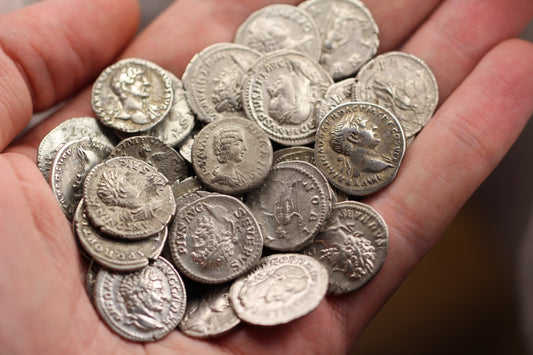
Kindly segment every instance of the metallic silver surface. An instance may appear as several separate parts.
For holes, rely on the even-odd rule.
[[[345,103],[353,102],[353,94],[355,83],[355,78],[349,78],[341,81],[337,82],[330,86],[326,92],[322,105],[320,107],[320,113],[317,118],[317,127],[325,116],[333,109],[338,106]]]

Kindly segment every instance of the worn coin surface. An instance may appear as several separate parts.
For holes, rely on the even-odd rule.
[[[260,53],[246,46],[232,43],[218,43],[207,47],[193,57],[187,66],[182,78],[187,99],[191,107],[196,112],[199,121],[208,122],[225,117],[229,114],[233,117],[237,115],[245,117],[242,102],[242,77],[253,63],[260,57]]]
[[[168,114],[173,102],[173,96],[172,83],[166,71],[154,63],[139,58],[128,58],[120,61],[106,68],[95,81],[92,89],[91,104],[96,115],[102,123],[117,130],[129,133],[145,131],[151,128],[161,121]]]
[[[360,67],[376,54],[379,44],[379,29],[372,15],[363,3],[357,0],[308,0],[301,3],[298,7],[303,9],[310,14],[317,25],[321,36],[322,50],[319,62],[336,81],[354,75]]]
[[[127,239],[142,239],[160,232],[170,221],[175,211],[175,200],[170,186],[167,179],[152,166],[140,160],[126,156],[110,159],[97,165],[89,171],[85,179],[83,195],[89,220],[102,232],[117,237]]]
[[[235,36],[234,42],[243,45],[247,46],[262,53],[266,53],[282,49],[290,49],[299,51],[305,54],[317,62],[321,52],[321,45],[320,34],[316,24],[310,15],[306,12],[295,6],[282,4],[275,4],[264,7],[251,14],[241,25],[238,29]]]
[[[123,140],[118,143],[110,154],[109,158],[124,156],[130,156],[143,161],[153,166],[167,178],[171,184],[190,176],[188,164],[175,149],[164,143],[158,138],[151,136],[134,136]]]
[[[176,201],[182,196],[189,193],[199,191],[205,191],[205,187],[201,183],[196,176],[191,176],[179,181],[175,182],[172,186],[172,191]],[[179,208],[180,206],[176,206]]]
[[[113,148],[113,146],[97,142],[86,137],[80,140],[68,142],[58,151],[52,163],[50,170],[50,183],[53,192],[63,211],[68,218],[72,219],[77,206],[83,195],[83,183],[86,175],[92,167],[106,159]]]
[[[283,148],[275,151],[273,157],[273,165],[281,162],[288,161],[294,161],[294,160],[307,162],[315,166],[314,155],[314,149],[310,147],[304,146],[292,146],[290,147]]]
[[[111,329],[124,338],[141,342],[155,341],[162,338],[175,329],[181,320],[186,308],[186,292],[182,279],[171,263],[160,257],[151,264],[140,270],[130,273],[112,272],[103,268],[98,271],[95,289],[95,299],[96,307],[101,317]]]
[[[405,140],[403,130],[397,119],[387,110],[377,105],[368,103],[348,103],[339,106],[330,112],[322,121],[317,132],[315,146],[315,159],[318,167],[324,174],[332,185],[349,194],[358,196],[367,195],[378,191],[391,183],[397,173],[405,151]]]
[[[251,68],[243,80],[243,103],[247,116],[261,127],[273,141],[285,145],[304,145],[314,141],[317,117],[320,113],[320,106],[327,90],[333,81],[327,72],[320,67],[318,63],[301,53],[288,50],[279,50],[262,56]]]
[[[256,267],[235,281],[230,289],[230,299],[236,313],[241,320],[254,324],[267,326],[287,323],[309,313],[316,308],[323,298],[327,290],[328,280],[327,270],[318,262],[309,256],[298,254],[273,254],[261,259]]]
[[[79,243],[88,254],[101,265],[109,269],[117,271],[132,271],[140,269],[148,265],[150,261],[158,258],[164,246],[167,236],[168,229],[164,228],[161,232],[147,238],[140,240],[126,241],[104,235],[95,229],[88,219],[85,212],[85,208],[82,200],[77,207],[73,223]]]
[[[39,145],[37,155],[37,163],[39,168],[48,182],[49,180],[49,171],[53,160],[57,152],[62,146],[68,142],[78,140],[87,137],[96,142],[113,146],[116,144],[116,139],[111,129],[104,126],[97,120],[91,117],[74,117],[63,122],[50,131],[42,140]]]
[[[241,321],[235,313],[229,299],[229,285],[223,285],[222,287],[217,285],[208,288],[200,295],[188,299],[186,312],[182,320],[179,325],[179,329],[184,333],[190,336],[199,338],[214,337],[224,334],[238,325]]]
[[[262,230],[265,246],[272,249],[282,251],[295,251],[301,249],[310,242],[323,226],[332,206],[332,194],[326,179],[315,166],[305,162],[297,161],[280,162],[272,167],[271,172],[260,186],[248,194],[245,201],[256,218]]]
[[[342,104],[346,103],[353,102],[353,94],[355,82],[355,78],[349,78],[341,81],[337,82],[330,86],[326,92],[322,105],[320,107],[320,113],[317,118],[317,126],[319,125],[322,119],[326,116],[329,111]]]
[[[219,119],[210,123],[201,129],[197,135],[192,150],[192,164],[197,176],[208,189],[223,193],[235,195],[251,190],[257,186],[265,179],[269,172],[272,164],[273,151],[270,139],[260,127],[254,122],[243,118],[236,117]]]
[[[404,130],[406,138],[413,136],[431,119],[438,103],[438,88],[436,78],[430,69],[422,60],[411,54],[400,52],[387,52],[373,59],[360,69],[356,77],[355,90],[353,94],[354,101],[371,102],[379,105],[389,110],[400,122]]]
[[[344,201],[334,206],[324,227],[309,246],[302,250],[303,254],[311,256],[322,263],[328,271],[329,277],[328,293],[335,294],[340,294],[354,291],[367,284],[377,273],[381,268],[385,260],[388,249],[388,228],[382,217],[370,206],[359,202],[351,201]]]
[[[172,259],[177,268],[188,277],[196,281],[209,284],[222,283],[233,279],[241,275],[251,268],[261,256],[263,245],[263,238],[259,227],[254,217],[246,205],[236,198],[227,195],[213,194],[194,201],[180,208],[177,213],[171,225],[168,242],[172,255]]]

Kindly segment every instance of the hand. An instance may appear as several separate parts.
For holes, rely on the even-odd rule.
[[[78,0],[50,0],[1,17],[0,24],[0,160],[0,345],[4,353],[169,353],[178,351],[188,353],[347,353],[364,327],[443,232],[463,204],[495,167],[518,136],[533,111],[533,44],[513,39],[533,17],[533,3],[529,0],[446,0],[365,1],[380,27],[382,52],[399,48],[424,59],[438,79],[441,100],[437,113],[409,148],[395,181],[381,192],[366,199],[386,220],[390,233],[390,249],[384,266],[374,280],[361,290],[342,296],[328,296],[313,313],[288,324],[269,328],[244,326],[217,340],[195,340],[176,331],[156,343],[140,344],[125,341],[110,330],[99,318],[84,290],[85,266],[80,257],[71,228],[36,165],[36,153],[40,140],[57,124],[71,117],[92,116],[89,88],[81,90],[120,53],[120,57],[141,57],[152,61],[180,76],[193,54],[213,43],[232,40],[236,29],[252,11],[272,2],[265,0],[252,1],[184,0],[176,2],[133,41],[138,9],[134,1]],[[35,111],[43,110],[74,94],[73,99],[59,111],[14,142]]]

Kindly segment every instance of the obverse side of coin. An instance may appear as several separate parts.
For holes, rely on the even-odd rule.
[[[308,0],[301,3],[298,7],[303,9],[310,14],[317,25],[322,38],[322,51],[319,62],[335,80],[343,79],[355,74],[359,68],[376,54],[379,44],[379,29],[372,15],[363,3],[357,0]]]
[[[87,175],[84,185],[84,199],[89,220],[102,232],[117,237],[127,239],[142,239],[160,232],[170,221],[175,211],[175,200],[170,186],[167,179],[152,166],[147,163],[131,157],[117,157],[96,165]]]
[[[172,185],[176,180],[181,180],[189,176],[189,168],[186,162],[177,151],[157,138],[150,136],[134,136],[123,140],[119,142],[109,156],[109,158],[124,156],[130,156],[143,161],[153,166],[167,178]]]
[[[315,159],[318,167],[324,174],[332,185],[351,195],[362,196],[376,192],[388,185],[393,180],[397,173],[405,151],[405,140],[403,130],[397,119],[387,110],[374,104],[366,103],[348,103],[339,106],[330,112],[322,121],[317,132],[315,146]]]
[[[196,112],[199,120],[208,123],[228,115],[245,117],[242,102],[242,78],[252,64],[260,57],[260,53],[248,47],[231,43],[217,43],[206,48],[194,56],[186,68],[183,77],[183,83],[187,99],[192,109]]]
[[[332,195],[327,181],[317,168],[308,163],[296,161],[276,163],[264,183],[247,195],[246,202],[259,223],[263,234],[265,247],[281,251],[294,251],[302,249],[305,245],[309,244],[324,224],[332,206]]]
[[[317,118],[317,126],[319,125],[322,119],[326,116],[329,111],[342,104],[346,103],[353,102],[353,94],[355,82],[355,78],[349,78],[335,83],[329,87],[326,93],[324,98],[323,103],[320,107],[320,114]]]
[[[436,78],[427,65],[420,59],[410,54],[399,52],[389,52],[376,57],[361,68],[356,77],[356,89],[354,93],[354,101],[369,102],[377,104],[389,110],[400,122],[404,130],[406,138],[413,136],[431,119],[438,103],[438,88]]]
[[[181,320],[186,308],[186,291],[182,280],[178,273],[168,261],[160,257],[152,264],[136,272],[126,273],[111,272],[103,268],[98,273],[95,290],[95,301],[97,309],[101,317],[111,329],[124,338],[136,341],[145,342],[154,341],[162,338],[175,329]]]
[[[199,199],[179,209],[170,228],[169,243],[173,261],[177,268],[188,277],[196,281],[209,284],[222,283],[233,279],[241,275],[251,268],[261,256],[263,244],[262,234],[257,223],[249,209],[239,200],[230,196],[218,194],[214,194]]]
[[[296,145],[303,145],[313,142],[316,129],[317,116],[321,113],[319,109],[327,89],[333,82],[330,76],[314,61],[299,52],[281,50],[264,55],[253,65],[243,80],[243,102],[247,116],[261,127],[273,141],[289,146]]]
[[[68,218],[72,219],[77,206],[83,195],[83,183],[86,175],[91,168],[105,160],[114,146],[96,142],[87,137],[80,140],[66,143],[57,153],[52,163],[50,170],[50,183],[53,192],[63,211]]]
[[[74,219],[74,226],[79,243],[88,254],[101,265],[116,271],[134,271],[142,268],[148,265],[150,261],[157,259],[160,255],[167,237],[167,227],[157,234],[141,240],[126,241],[103,235],[91,224],[86,215],[83,199],[77,207]]]
[[[388,249],[388,229],[384,220],[374,209],[365,204],[353,201],[345,201],[334,206],[325,226],[309,246],[302,250],[303,254],[311,256],[322,263],[328,271],[329,277],[328,293],[339,294],[350,292],[358,289],[367,284],[377,273],[381,268],[385,260]]]
[[[39,168],[48,182],[49,180],[49,171],[53,160],[58,150],[67,142],[74,141],[87,137],[92,139],[93,141],[112,146],[116,145],[116,139],[112,131],[108,128],[104,126],[97,120],[91,117],[74,117],[63,122],[49,132],[42,140],[39,145],[37,155],[37,163]]]
[[[267,53],[282,49],[288,49],[300,51],[314,60],[318,61],[321,50],[320,36],[319,31],[312,17],[306,12],[292,5],[274,4],[260,9],[250,15],[241,25],[238,29],[235,36],[235,43],[247,46],[262,53]]]
[[[210,288],[201,295],[188,299],[186,312],[178,328],[186,334],[193,337],[202,338],[219,336],[231,330],[241,322],[235,313],[229,299],[229,285],[222,287],[214,287]]]
[[[93,85],[91,101],[92,107],[100,121],[105,125],[124,132],[131,133],[145,131],[151,128],[161,121],[168,113],[173,101],[172,83],[165,70],[153,63],[145,60],[134,58],[129,58],[120,61],[108,67],[101,73]]]
[[[257,186],[265,179],[269,172],[272,164],[273,149],[269,138],[257,124],[244,118],[223,118],[212,122],[202,128],[196,137],[192,150],[192,164],[197,176],[208,189],[223,193],[235,195],[251,190]]]
[[[302,254],[275,254],[262,258],[256,267],[235,281],[230,289],[230,299],[236,313],[241,320],[249,323],[268,326],[287,323],[309,313],[316,308],[323,298],[327,290],[328,280],[327,270],[318,262],[312,258]]]

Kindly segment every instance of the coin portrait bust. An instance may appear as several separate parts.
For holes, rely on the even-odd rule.
[[[232,67],[224,68],[213,80],[213,93],[212,100],[215,105],[216,112],[233,112],[242,110],[242,102],[240,81],[242,77],[242,70],[235,65]]]
[[[125,120],[130,120],[137,124],[145,124],[151,122],[151,117],[146,111],[152,110],[151,106],[144,102],[150,95],[148,90],[150,83],[144,74],[144,72],[141,68],[133,66],[126,66],[113,77],[111,81],[111,87],[113,91],[118,97],[122,106],[120,110],[114,118]]]
[[[223,127],[214,133],[212,144],[213,153],[217,161],[220,165],[216,166],[213,172],[213,178],[211,182],[226,185],[238,187],[246,183],[247,178],[236,170],[236,166],[243,161],[248,149],[244,139],[244,133],[240,127],[237,126],[233,127]]]

